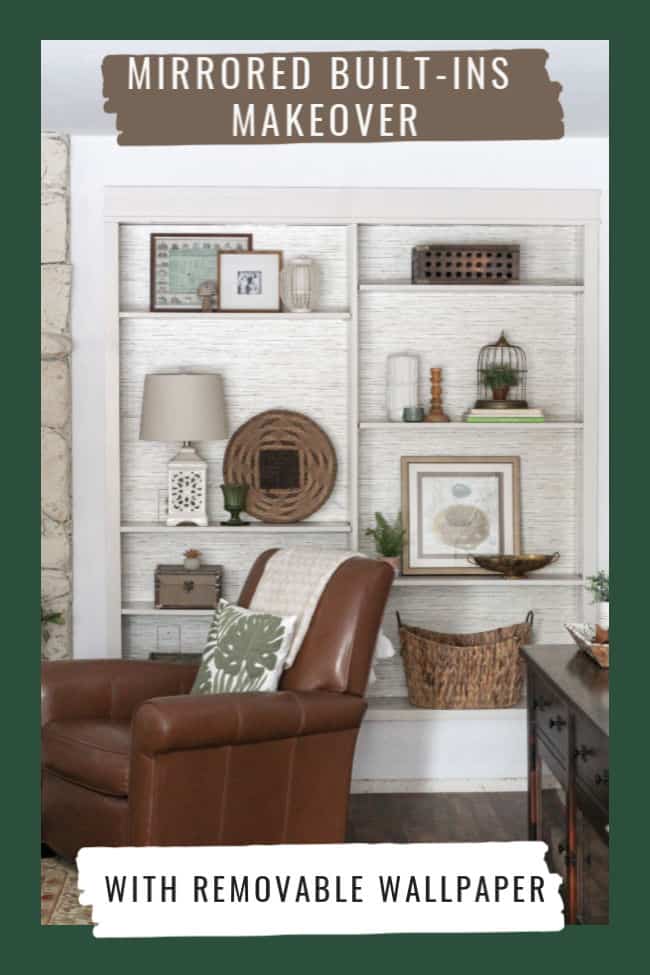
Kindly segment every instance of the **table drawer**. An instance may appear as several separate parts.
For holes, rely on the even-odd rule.
[[[606,811],[608,807],[609,795],[609,738],[588,721],[578,715],[576,719],[575,742],[575,761],[576,777],[579,784],[591,794]]]
[[[568,784],[568,769],[566,764],[550,745],[548,744],[543,736],[537,736],[537,747],[540,759],[542,760],[564,789]],[[545,772],[542,772],[543,777]]]
[[[546,740],[552,749],[565,764],[568,760],[569,716],[567,703],[554,689],[552,685],[543,680],[538,674],[528,675],[532,682],[532,699],[537,733]]]

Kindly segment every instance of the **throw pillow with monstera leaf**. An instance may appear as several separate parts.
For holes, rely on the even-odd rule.
[[[193,694],[237,693],[253,691],[272,691],[277,689],[285,660],[289,651],[297,617],[281,617],[270,614],[248,610],[220,599],[210,629],[200,668],[192,689]]]

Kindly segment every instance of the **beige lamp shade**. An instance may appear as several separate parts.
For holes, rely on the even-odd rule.
[[[141,418],[140,439],[150,441],[181,442],[221,440],[227,440],[228,434],[222,376],[218,374],[186,373],[148,374],[145,379]]]

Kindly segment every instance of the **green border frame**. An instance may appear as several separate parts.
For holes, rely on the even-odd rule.
[[[644,605],[643,530],[647,499],[641,394],[647,384],[648,328],[641,288],[646,279],[643,207],[647,190],[647,157],[644,147],[648,57],[642,28],[636,37],[612,34],[594,7],[579,9],[547,3],[541,17],[504,19],[511,32],[548,33],[555,23],[563,34],[586,27],[610,33],[613,124],[611,130],[612,184],[611,352],[612,398],[611,488],[614,630],[621,657],[615,652],[612,670],[613,832],[611,879],[612,919],[608,927],[571,928],[558,934],[408,935],[242,939],[98,940],[88,928],[40,927],[38,911],[39,785],[38,754],[38,654],[36,532],[40,502],[36,471],[38,302],[35,272],[40,221],[36,191],[39,38],[32,38],[31,25],[18,32],[17,15],[6,36],[5,110],[10,118],[5,140],[5,209],[12,236],[11,292],[5,318],[5,350],[11,364],[4,376],[5,417],[20,416],[20,425],[6,424],[12,473],[3,482],[7,518],[5,559],[20,557],[5,585],[9,603],[5,613],[6,735],[4,808],[12,820],[3,829],[6,869],[4,876],[6,930],[21,961],[73,972],[97,972],[123,964],[168,970],[205,960],[210,966],[245,971],[256,967],[329,972],[342,964],[389,972],[447,966],[454,971],[536,972],[574,967],[601,972],[645,955],[645,926],[646,726],[648,658],[639,608]],[[378,6],[329,3],[321,25],[303,3],[299,14],[286,7],[263,5],[255,15],[248,4],[246,22],[260,32],[281,33],[280,14],[287,12],[286,22],[315,32],[335,25],[364,36],[368,28],[384,37],[404,31],[414,19],[418,31],[439,34],[459,32],[499,34],[496,13],[529,12],[506,1],[493,11],[461,11],[460,24],[436,9],[411,8],[416,17],[390,18]],[[178,28],[178,9],[167,19],[164,7],[156,9],[155,22],[145,7],[129,8],[129,33]],[[67,17],[68,9],[58,8],[55,17],[40,16],[39,33],[50,36],[66,27],[97,29],[99,18]],[[241,29],[241,8],[209,7],[216,29],[236,35]],[[117,9],[110,8],[106,28],[115,33]],[[620,24],[627,15],[625,4],[615,9]]]

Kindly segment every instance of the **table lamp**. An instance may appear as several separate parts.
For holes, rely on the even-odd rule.
[[[228,435],[222,377],[218,374],[185,373],[146,374],[141,416],[140,439],[149,441],[182,442],[181,449],[168,464],[168,526],[186,525],[207,526],[206,497],[207,465],[192,446],[191,441],[225,440]]]

